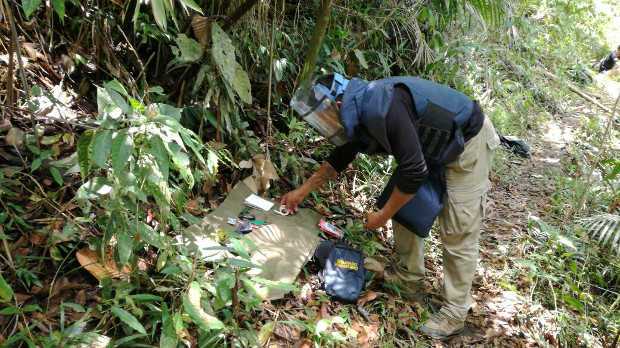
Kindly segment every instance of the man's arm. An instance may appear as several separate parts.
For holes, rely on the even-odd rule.
[[[319,169],[307,180],[304,183],[300,188],[305,195],[305,196],[317,189],[321,187],[330,180],[337,178],[338,173],[332,166],[329,162],[325,161],[321,165]]]
[[[298,188],[284,195],[281,199],[281,205],[283,205],[290,211],[296,212],[298,206],[305,198],[308,194],[324,185],[328,181],[337,177],[338,173],[344,170],[353,160],[359,151],[358,144],[354,141],[338,147],[333,150],[329,157],[313,175]]]
[[[371,213],[367,217],[366,228],[374,229],[382,226],[400,210],[409,200],[413,198],[419,187],[428,175],[428,171],[417,132],[412,120],[414,116],[415,110],[409,93],[401,87],[396,87],[394,99],[386,118],[387,133],[393,155],[399,165],[394,173],[396,181],[393,191],[383,208],[376,212]]]

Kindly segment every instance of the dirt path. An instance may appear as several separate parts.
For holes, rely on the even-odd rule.
[[[578,104],[572,106],[570,111],[562,115],[557,115],[546,123],[541,137],[529,140],[532,147],[532,158],[526,160],[510,156],[504,167],[500,166],[499,171],[493,174],[486,221],[483,230],[481,244],[481,259],[474,285],[473,295],[476,303],[469,317],[465,334],[441,345],[446,346],[490,346],[515,347],[538,346],[536,342],[546,341],[553,344],[557,329],[553,312],[531,300],[531,287],[525,274],[514,276],[520,260],[527,260],[532,249],[528,242],[528,230],[528,221],[545,217],[554,188],[554,175],[562,174],[561,162],[567,158],[566,146],[572,141],[582,118],[601,116],[598,111],[575,96],[573,101]],[[437,280],[440,276],[439,267],[435,267]]]

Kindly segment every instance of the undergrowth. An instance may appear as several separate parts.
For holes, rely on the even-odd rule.
[[[314,7],[286,1],[260,2],[236,26],[225,21],[243,1],[210,1],[206,2],[153,0],[105,3],[62,1],[23,1],[12,9],[34,22],[23,22],[25,29],[54,23],[64,34],[58,39],[52,29],[43,31],[49,42],[60,40],[55,50],[41,52],[72,62],[63,67],[69,86],[78,89],[85,105],[77,105],[61,87],[54,90],[36,84],[17,108],[36,120],[14,114],[14,126],[5,136],[9,154],[0,171],[0,237],[3,251],[0,280],[0,345],[5,346],[163,346],[255,346],[267,343],[281,321],[315,347],[356,343],[361,339],[354,328],[360,324],[353,306],[336,306],[330,316],[322,308],[330,301],[322,294],[305,303],[283,301],[279,309],[262,305],[259,295],[264,286],[287,287],[248,275],[251,245],[219,231],[210,231],[228,257],[208,262],[196,247],[184,239],[186,227],[199,222],[231,184],[251,173],[240,164],[268,151],[283,182],[270,190],[275,195],[301,183],[332,148],[287,108],[314,20]],[[588,63],[607,50],[599,42],[600,31],[589,0],[451,1],[411,2],[349,2],[333,6],[333,20],[321,48],[319,67],[371,79],[400,74],[413,74],[445,83],[477,99],[500,132],[536,140],[544,123],[571,110],[566,82],[582,87],[589,83]],[[556,343],[568,346],[609,341],[609,332],[617,332],[620,322],[616,308],[620,305],[619,266],[617,254],[591,237],[578,221],[602,212],[618,213],[618,162],[613,151],[603,150],[617,133],[608,133],[604,117],[582,123],[581,138],[569,147],[570,159],[557,179],[547,216],[530,221],[530,232],[522,242],[532,246],[521,266],[531,287],[517,288],[517,272],[506,282],[557,315]],[[347,239],[369,256],[390,258],[390,233],[364,231],[357,219],[372,206],[394,166],[392,159],[359,156],[345,175],[309,200],[314,208],[338,217],[347,230]],[[408,346],[427,343],[414,331],[429,314],[393,297],[372,302],[366,308],[380,323],[374,343],[386,346]],[[118,279],[94,280],[75,259],[76,253],[110,261]],[[505,185],[520,180],[512,170],[513,156],[503,151],[495,158],[496,180]],[[53,116],[86,111],[97,114],[96,119],[62,117],[54,123]],[[277,319],[301,305],[297,318]],[[558,80],[551,80],[543,72],[557,74]],[[433,251],[430,259],[436,264],[439,256]]]

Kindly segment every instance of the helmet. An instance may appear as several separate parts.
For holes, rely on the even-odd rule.
[[[336,100],[343,95],[349,82],[343,75],[335,73],[332,75],[320,76],[311,83],[300,86],[295,93],[290,104],[293,109],[307,122],[322,135],[335,145],[339,146],[344,144],[348,141],[342,124],[340,118],[340,114],[336,104]],[[330,81],[331,85],[328,87],[329,82],[325,83],[324,81]]]

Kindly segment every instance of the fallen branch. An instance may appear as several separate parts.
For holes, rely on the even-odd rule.
[[[588,101],[602,109],[604,111],[608,113],[613,113],[613,111],[596,100],[590,96],[582,92],[574,86],[571,84],[567,82],[565,82],[567,86],[570,90],[583,98]],[[541,66],[541,72],[546,76],[556,81],[556,82],[560,82],[560,78],[557,76],[545,70]]]

